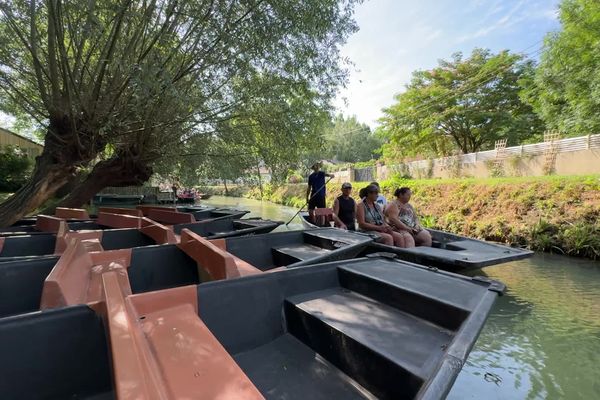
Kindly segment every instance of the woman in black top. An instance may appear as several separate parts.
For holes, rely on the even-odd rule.
[[[342,185],[342,195],[337,197],[334,203],[334,213],[339,219],[342,223],[339,228],[355,231],[356,201],[351,197],[352,185],[347,182]]]

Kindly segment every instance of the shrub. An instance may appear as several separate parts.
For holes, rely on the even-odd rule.
[[[27,156],[19,147],[11,146],[6,146],[0,150],[0,191],[7,192],[14,192],[24,185],[28,178],[31,172],[32,162]]]

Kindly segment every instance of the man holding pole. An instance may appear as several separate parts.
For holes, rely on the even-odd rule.
[[[308,181],[307,194],[306,192],[309,214],[310,218],[313,223],[315,223],[314,208],[326,208],[326,184],[325,179],[326,177],[333,178],[334,174],[328,174],[320,170],[320,164],[317,162],[312,165],[313,173],[309,174]]]

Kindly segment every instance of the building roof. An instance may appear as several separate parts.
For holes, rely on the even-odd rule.
[[[43,144],[38,143],[27,137],[20,135],[16,133],[3,128],[0,128],[0,134],[3,134],[16,137],[20,139],[28,142],[32,144],[41,148],[43,148]]]

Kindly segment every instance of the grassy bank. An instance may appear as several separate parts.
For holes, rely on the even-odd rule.
[[[540,251],[547,251],[596,259],[600,259],[600,176],[568,177],[552,177],[431,180],[412,180],[392,179],[381,183],[382,189],[387,198],[391,200],[393,191],[399,186],[409,186],[413,192],[413,202],[426,226],[467,236],[525,247]],[[264,199],[277,203],[300,208],[304,204],[306,184],[299,184],[275,188],[267,186],[264,190]],[[338,184],[328,186],[328,204],[332,204],[339,191]],[[245,197],[260,198],[260,193],[254,188],[245,193]],[[354,194],[368,183],[354,183]]]

